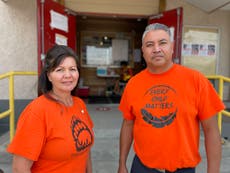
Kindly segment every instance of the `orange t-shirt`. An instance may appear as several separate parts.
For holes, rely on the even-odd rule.
[[[92,146],[94,140],[93,129],[93,123],[86,109],[84,102],[80,99],[76,97],[73,97],[74,103],[72,107],[67,107],[43,95],[42,95],[30,103],[20,115],[17,127],[16,133],[12,141],[8,147],[7,151],[14,154],[19,155],[34,161],[31,171],[33,173],[85,173],[90,147]]]
[[[199,124],[199,120],[204,120],[214,115],[218,112],[224,109],[224,105],[217,94],[211,83],[199,72],[176,64],[174,64],[172,68],[163,74],[152,74],[146,69],[130,79],[123,93],[119,108],[122,112],[125,119],[130,120],[134,120],[134,127],[133,131],[134,139],[134,148],[135,152],[145,166],[152,168],[166,169],[170,171],[174,171],[178,168],[194,167],[200,162],[201,158],[199,152],[199,139],[200,133]]]

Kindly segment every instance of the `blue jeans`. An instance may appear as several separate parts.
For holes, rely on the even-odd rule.
[[[134,159],[133,160],[131,169],[131,173],[162,173],[162,172],[153,168],[149,168],[142,164],[139,158],[135,155]],[[165,170],[165,173],[195,173],[195,168],[181,168],[183,169],[178,169],[174,172],[172,172]]]

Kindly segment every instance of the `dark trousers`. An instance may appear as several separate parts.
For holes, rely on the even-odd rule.
[[[134,159],[133,160],[131,169],[131,173],[162,173],[162,172],[152,168],[149,168],[142,164],[139,158],[135,155]],[[177,169],[175,172],[171,172],[166,170],[165,173],[195,173],[195,168],[185,168],[181,169]]]

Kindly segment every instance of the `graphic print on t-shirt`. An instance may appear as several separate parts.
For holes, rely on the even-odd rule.
[[[77,152],[81,152],[82,151],[91,145],[93,141],[93,136],[88,126],[80,119],[74,116],[73,116],[71,121],[71,125],[72,135],[74,139],[75,143],[75,145]]]
[[[174,89],[167,85],[156,85],[152,87],[145,93],[144,98],[145,99],[143,99],[145,103],[144,107],[141,110],[142,117],[145,122],[152,125],[153,127],[158,128],[162,128],[166,126],[169,126],[173,122],[176,117],[177,110],[177,106],[175,98],[176,98],[176,92]]]

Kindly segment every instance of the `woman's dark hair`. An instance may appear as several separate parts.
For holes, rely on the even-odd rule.
[[[40,76],[39,75],[38,88],[39,92],[45,94],[51,90],[52,90],[52,84],[49,80],[47,74],[50,72],[54,71],[56,67],[58,67],[63,60],[67,57],[71,57],[74,58],[75,62],[76,62],[78,71],[80,72],[78,59],[74,51],[70,48],[66,46],[62,45],[54,45],[53,47],[49,49],[44,60],[44,62],[42,70]],[[76,86],[71,92],[72,95],[74,95],[77,85]]]

